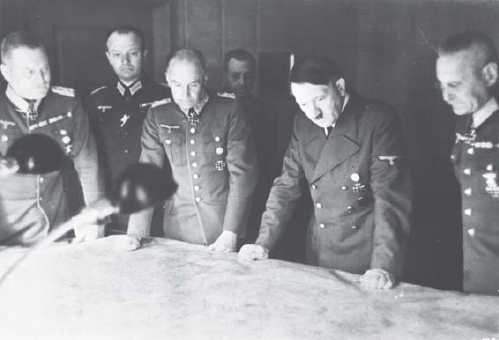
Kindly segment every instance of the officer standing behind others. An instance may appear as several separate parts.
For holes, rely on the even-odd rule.
[[[464,292],[499,295],[499,185],[497,178],[499,167],[499,106],[492,92],[498,78],[498,63],[496,51],[492,40],[482,32],[468,31],[454,35],[441,44],[438,50],[439,56],[436,61],[436,74],[443,98],[452,108],[457,117],[455,144],[451,157],[460,186],[462,199],[463,239],[464,259],[463,288]]]
[[[256,95],[252,94],[254,81],[256,76],[256,61],[253,55],[249,52],[243,49],[237,49],[228,52],[224,58],[224,91],[230,93],[234,93],[252,130],[252,136],[255,143],[259,164],[259,179],[252,202],[252,206],[245,238],[247,241],[254,242],[258,234],[262,214],[265,208],[265,204],[274,178],[278,175],[282,162],[277,156],[277,118],[274,111],[269,104]]]
[[[27,32],[18,31],[11,33],[3,39],[1,46],[1,56],[2,62],[0,69],[8,84],[6,91],[0,95],[0,153],[5,155],[11,144],[24,134],[37,133],[48,135],[58,143],[67,156],[73,160],[82,186],[84,198],[87,206],[103,196],[103,186],[99,176],[96,146],[89,128],[88,119],[72,89],[60,87],[51,86],[51,71],[45,47],[38,38]],[[32,244],[44,238],[50,230],[68,219],[66,194],[63,189],[63,177],[61,171],[56,171],[43,175],[24,175],[13,174],[8,178],[0,181],[0,244]],[[103,229],[96,225],[77,230],[77,238],[81,240],[102,236]]]
[[[110,31],[107,36],[106,43],[107,47],[106,56],[118,79],[111,84],[94,89],[86,100],[86,107],[89,112],[98,145],[100,162],[104,169],[107,191],[110,191],[118,176],[127,166],[138,161],[140,154],[140,138],[142,130],[142,125],[148,110],[153,102],[170,100],[171,94],[169,89],[150,80],[143,73],[143,64],[147,56],[144,36],[141,31],[133,27],[121,26]],[[121,216],[114,216],[109,229],[110,233],[126,233],[129,218]]]
[[[165,237],[208,246],[213,250],[222,252],[235,251],[238,234],[244,229],[248,217],[251,198],[257,182],[258,171],[256,154],[250,138],[250,128],[232,95],[211,93],[206,87],[207,77],[204,59],[200,53],[192,50],[181,50],[174,53],[167,62],[166,79],[172,91],[173,102],[153,105],[145,120],[142,135],[142,151],[139,161],[163,166],[166,156],[171,166],[174,178],[180,184],[177,193],[165,204],[164,227]],[[148,210],[131,216],[128,231],[129,235],[143,237],[149,235],[152,211]]]
[[[297,103],[305,115],[300,114],[296,116],[290,144],[285,156],[281,176],[274,181],[263,218],[259,236],[255,244],[249,244],[242,247],[238,255],[241,260],[265,259],[279,238],[301,194],[300,179],[306,178],[314,205],[314,210],[307,237],[307,260],[309,264],[361,274],[360,282],[363,287],[375,289],[385,289],[393,286],[396,278],[401,275],[405,250],[409,232],[409,218],[411,206],[409,175],[401,167],[402,147],[401,128],[397,114],[388,105],[366,99],[345,90],[345,82],[330,59],[319,57],[310,57],[294,66],[291,75],[291,89]]]

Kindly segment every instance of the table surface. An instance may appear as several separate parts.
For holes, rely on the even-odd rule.
[[[14,271],[0,287],[0,339],[254,339],[478,339],[499,340],[499,298],[444,291],[403,283],[389,291],[369,291],[361,289],[356,282],[358,275],[276,260],[239,263],[236,253],[224,254],[208,252],[205,247],[164,239],[150,239],[142,249],[132,252],[116,250],[115,246],[122,236],[112,236],[92,242],[73,245],[54,245],[34,253]],[[26,251],[18,248],[0,248],[0,274]]]

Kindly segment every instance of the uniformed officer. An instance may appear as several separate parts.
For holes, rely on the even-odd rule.
[[[498,104],[492,93],[498,77],[498,68],[497,55],[492,40],[482,32],[474,31],[467,31],[448,38],[439,48],[439,56],[436,61],[436,74],[444,101],[450,105],[457,116],[456,138],[451,157],[454,164],[456,175],[461,187],[462,203],[464,263],[463,288],[465,292],[499,295],[499,227],[497,222],[499,218],[499,188],[497,180],[497,172],[499,168],[499,117]]]
[[[409,216],[411,205],[409,176],[401,167],[402,143],[401,129],[397,114],[386,104],[365,99],[345,90],[345,82],[330,59],[319,57],[309,57],[294,66],[291,75],[291,89],[297,103],[305,115],[300,114],[296,116],[290,144],[285,156],[281,176],[275,180],[266,206],[258,239],[254,245],[244,245],[239,252],[240,260],[265,259],[279,237],[301,194],[300,179],[306,179],[314,205],[314,210],[307,237],[308,241],[307,260],[309,264],[361,274],[360,282],[363,287],[378,289],[390,288],[401,273],[409,229]]]
[[[204,60],[200,53],[192,50],[181,50],[176,52],[169,58],[166,71],[166,79],[172,90],[173,101],[168,103],[158,103],[153,105],[145,120],[141,139],[142,149],[140,161],[152,163],[163,166],[166,156],[169,160],[174,178],[180,186],[174,197],[165,203],[164,230],[166,237],[209,246],[214,251],[235,251],[237,237],[244,228],[249,212],[249,205],[257,180],[257,160],[255,151],[250,139],[250,128],[241,112],[238,104],[232,95],[211,93],[206,87],[207,76]],[[149,234],[151,211],[146,211],[130,217],[128,235],[146,236]]]
[[[107,47],[106,56],[118,79],[111,84],[94,89],[87,99],[86,103],[97,140],[101,164],[104,169],[107,187],[110,191],[119,174],[129,165],[138,161],[140,154],[140,138],[143,122],[147,112],[153,102],[170,100],[171,94],[169,89],[150,80],[143,73],[143,63],[147,55],[143,33],[134,27],[120,26],[110,31],[107,36]],[[110,233],[126,233],[128,218],[124,216],[114,216],[109,229]]]
[[[8,83],[6,91],[0,95],[0,152],[5,155],[10,145],[23,134],[36,133],[46,134],[56,140],[69,158],[73,160],[82,186],[85,202],[88,204],[98,200],[103,193],[103,187],[99,178],[95,142],[90,132],[88,119],[72,89],[60,87],[50,86],[51,78],[50,68],[45,48],[37,38],[28,32],[12,32],[3,39],[1,46],[1,72]],[[63,189],[63,179],[60,170],[43,175],[12,175],[6,180],[0,181],[0,244],[31,244],[45,237],[50,229],[65,221],[68,217],[67,210],[66,194]],[[89,235],[78,235],[83,238]]]
[[[274,179],[278,174],[283,161],[278,159],[277,154],[277,118],[274,111],[270,105],[262,99],[252,93],[255,78],[256,68],[256,61],[253,55],[249,52],[243,49],[236,49],[228,52],[224,58],[224,91],[230,93],[234,93],[251,127],[253,139],[255,143],[259,164],[259,179],[252,202],[252,207],[248,223],[248,229],[246,233],[246,241],[254,242],[258,234],[262,214],[265,209],[265,204]]]

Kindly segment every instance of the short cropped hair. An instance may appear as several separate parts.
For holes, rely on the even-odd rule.
[[[290,82],[295,83],[309,83],[315,85],[328,85],[342,77],[332,60],[326,57],[320,56],[309,56],[298,62],[294,66],[291,71],[290,78]]]
[[[46,50],[44,45],[40,38],[33,34],[27,31],[15,31],[8,34],[2,41],[0,48],[0,56],[3,63],[9,58],[12,51],[18,48],[22,47],[32,49],[42,49],[46,54]]]
[[[192,49],[182,49],[176,51],[169,55],[167,59],[166,71],[168,72],[172,60],[188,60],[194,62],[201,70],[203,75],[206,74],[206,62],[204,57],[200,51]]]
[[[492,62],[498,63],[497,53],[492,39],[483,32],[474,30],[470,30],[459,33],[452,36],[447,39],[439,46],[438,50],[439,54],[447,54],[464,51],[476,49],[482,53],[485,64]]]
[[[106,37],[106,49],[107,47],[107,43],[111,35],[115,33],[119,35],[125,35],[132,34],[136,36],[139,40],[141,44],[141,48],[144,52],[146,48],[145,40],[145,36],[143,32],[139,29],[135,27],[126,25],[122,26],[119,26],[112,29],[107,32]]]
[[[223,63],[224,70],[227,70],[228,66],[229,63],[231,59],[236,59],[234,60],[249,62],[251,67],[253,70],[255,69],[256,61],[255,57],[248,51],[244,49],[236,49],[230,51],[226,54],[224,58]]]

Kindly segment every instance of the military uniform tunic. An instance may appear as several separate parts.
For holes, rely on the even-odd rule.
[[[100,87],[92,91],[86,102],[87,111],[89,112],[94,133],[97,141],[100,162],[102,166],[108,193],[112,188],[120,173],[130,165],[138,161],[140,154],[140,141],[143,122],[150,107],[154,102],[168,100],[171,96],[171,89],[144,78],[130,85],[130,92],[127,96],[125,87],[120,81],[112,85]],[[128,216],[122,215],[114,215],[108,229],[109,233],[125,233],[128,225]]]
[[[111,188],[118,175],[129,165],[138,161],[140,154],[140,138],[142,130],[142,125],[148,110],[153,102],[169,99],[171,94],[168,88],[143,78],[131,86],[131,96],[127,99],[124,93],[124,86],[119,82],[113,85],[100,87],[92,91],[86,102],[86,108],[89,113],[97,141],[100,154],[100,160],[106,174],[106,185]]]
[[[50,136],[59,144],[68,157],[73,159],[82,187],[86,204],[91,203],[103,195],[103,187],[98,175],[98,165],[95,141],[90,132],[88,118],[71,89],[56,87],[52,87],[38,108],[38,118],[34,121],[29,121],[26,114],[20,111],[7,97],[5,93],[0,94],[0,151],[4,156],[11,144],[18,138],[25,134],[34,133],[40,133]],[[63,178],[61,170],[43,175],[28,175],[16,174],[0,180],[0,244],[28,244],[33,243],[46,236],[50,229],[67,220],[68,216],[66,197],[63,185]]]
[[[211,95],[196,118],[189,120],[181,109],[173,102],[152,107],[144,122],[142,137],[142,149],[140,161],[163,166],[168,159],[175,181],[180,185],[173,198],[165,203],[164,224],[165,237],[176,239],[191,243],[208,245],[214,242],[224,229],[238,233],[244,228],[249,212],[251,196],[257,183],[258,171],[256,153],[250,138],[250,129],[235,100],[223,95]],[[128,233],[147,235],[152,212],[146,211],[130,217]]]
[[[458,118],[456,129],[456,140],[451,157],[461,189],[462,199],[463,237],[464,263],[463,288],[465,292],[486,294],[499,295],[499,188],[497,178],[499,167],[499,111],[496,111],[476,129],[470,129],[471,116]]]
[[[379,268],[400,276],[409,232],[409,218],[411,206],[411,188],[408,173],[401,168],[402,144],[401,130],[397,114],[389,106],[355,96],[351,96],[330,135],[326,138],[324,129],[315,124],[302,113],[298,113],[295,119],[291,140],[283,162],[282,174],[274,182],[264,213],[259,237],[256,242],[272,250],[293,210],[301,194],[300,180],[305,179],[308,185],[314,206],[307,236],[307,263],[361,274],[371,268]]]

